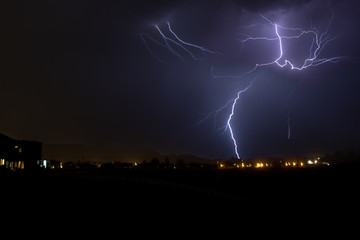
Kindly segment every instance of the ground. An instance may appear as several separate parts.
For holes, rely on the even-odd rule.
[[[12,172],[2,171],[0,175],[2,186],[3,206],[7,206],[16,215],[24,213],[35,216],[40,215],[48,219],[56,218],[71,221],[91,221],[98,223],[106,219],[129,220],[133,221],[137,224],[157,222],[163,224],[175,219],[179,220],[185,218],[185,222],[193,221],[198,223],[203,221],[222,222],[232,222],[252,224],[275,224],[274,219],[280,226],[295,220],[304,226],[308,224],[328,223],[355,215],[359,199],[357,192],[357,184],[359,179],[358,168],[350,167],[301,169],[253,169],[249,170],[227,169],[223,170],[219,169],[141,169],[103,170],[99,169],[89,170],[24,172]]]

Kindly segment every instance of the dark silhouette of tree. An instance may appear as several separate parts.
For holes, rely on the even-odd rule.
[[[175,164],[175,167],[178,168],[185,168],[185,161],[182,159],[178,159]]]
[[[168,157],[166,157],[164,161],[165,166],[169,166],[170,165],[170,161]]]

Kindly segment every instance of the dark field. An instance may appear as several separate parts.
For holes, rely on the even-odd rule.
[[[215,169],[178,169],[174,170],[158,169],[89,170],[57,171],[47,171],[34,173],[8,172],[1,172],[0,179],[2,186],[2,196],[3,206],[7,206],[16,215],[24,213],[31,216],[41,214],[46,219],[51,218],[66,219],[70,221],[101,221],[98,219],[135,219],[134,221],[153,222],[155,217],[159,217],[161,222],[185,217],[191,221],[209,220],[216,221],[220,219],[233,218],[240,222],[265,221],[271,221],[275,218],[285,222],[296,219],[306,219],[312,222],[320,220],[324,222],[331,221],[327,216],[352,216],[358,208],[359,203],[358,184],[359,180],[358,167],[347,166],[334,168],[294,169],[257,169],[245,170],[227,169],[223,170]]]

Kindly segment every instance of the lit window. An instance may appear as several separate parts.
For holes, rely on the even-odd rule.
[[[15,145],[17,146],[14,146],[15,150],[16,149],[20,146]]]

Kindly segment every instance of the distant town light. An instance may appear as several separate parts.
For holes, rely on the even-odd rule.
[[[255,167],[257,168],[261,168],[265,165],[262,163],[257,163]]]

